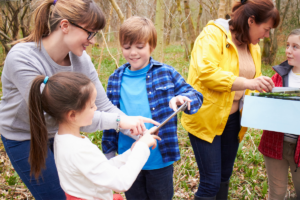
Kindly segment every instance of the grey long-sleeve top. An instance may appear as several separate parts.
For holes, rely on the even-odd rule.
[[[108,100],[104,89],[99,79],[96,71],[90,58],[85,51],[84,51],[82,56],[79,57],[70,52],[69,55],[71,63],[71,66],[61,66],[53,61],[41,43],[41,50],[37,47],[36,43],[32,42],[20,43],[14,46],[9,52],[6,58],[1,79],[2,80],[3,94],[0,104],[0,132],[6,139],[21,141],[30,140],[30,129],[28,109],[28,100],[30,87],[32,82],[37,75],[45,75],[50,77],[55,74],[62,71],[71,71],[83,73],[95,84],[97,91],[97,95],[96,104],[98,109],[95,113],[92,125],[82,128],[82,131],[87,132],[93,132],[97,130],[110,129],[115,129],[117,126],[116,121],[118,113],[122,115],[124,114]],[[58,125],[49,115],[45,114],[48,132],[48,137],[53,138],[58,129]]]

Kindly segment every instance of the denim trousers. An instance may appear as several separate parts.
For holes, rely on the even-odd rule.
[[[172,200],[173,194],[174,194],[173,183],[173,173],[174,169],[173,164],[171,165],[160,169],[150,170],[142,170],[139,174],[136,180],[133,184],[132,186],[125,194],[127,200]]]
[[[22,141],[16,141],[7,139],[1,135],[1,138],[5,148],[7,154],[14,168],[24,183],[30,191],[36,200],[67,200],[64,192],[60,186],[58,174],[55,164],[54,158],[53,147],[54,138],[49,139],[49,143],[48,154],[46,160],[46,168],[42,171],[40,176],[37,181],[34,176],[30,176],[30,165],[28,161],[30,148],[30,140]]]
[[[230,115],[222,135],[215,137],[212,143],[202,140],[195,136],[189,133],[189,137],[192,145],[196,160],[199,169],[200,177],[200,183],[197,192],[194,194],[199,197],[214,197],[218,193],[220,186],[221,182],[228,182],[232,174],[234,162],[237,154],[238,146],[239,148],[238,134],[240,130],[240,116],[239,111]]]

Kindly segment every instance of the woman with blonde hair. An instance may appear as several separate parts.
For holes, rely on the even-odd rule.
[[[41,0],[34,12],[35,24],[33,30],[29,36],[15,42],[15,46],[11,49],[6,58],[2,74],[2,78],[3,96],[0,105],[0,131],[2,140],[7,153],[15,170],[37,200],[44,199],[53,199],[58,200],[66,198],[64,193],[60,186],[58,175],[54,159],[53,142],[53,138],[58,129],[57,121],[45,113],[48,136],[48,151],[44,167],[41,171],[40,175],[37,179],[30,173],[31,167],[28,161],[30,148],[32,149],[30,133],[30,123],[28,111],[28,98],[31,85],[36,76],[40,75],[51,76],[62,71],[72,71],[84,74],[94,83],[97,91],[97,97],[95,101],[97,108],[91,125],[82,128],[81,131],[88,132],[93,132],[97,130],[110,129],[130,129],[133,134],[139,134],[146,130],[144,122],[148,122],[158,124],[155,121],[141,117],[129,117],[125,115],[109,101],[90,58],[85,51],[86,47],[94,43],[94,37],[98,31],[104,28],[105,24],[105,18],[103,13],[93,0]],[[130,134],[129,130],[122,130]],[[35,141],[34,142],[39,143],[42,141]]]

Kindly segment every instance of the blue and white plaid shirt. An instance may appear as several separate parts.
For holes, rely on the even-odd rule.
[[[173,113],[173,111],[169,106],[169,101],[174,97],[179,95],[187,97],[192,100],[190,110],[183,111],[188,114],[195,114],[202,105],[203,98],[202,94],[192,88],[176,70],[172,67],[154,60],[155,59],[150,58],[150,68],[146,76],[146,85],[150,109],[152,115],[152,119],[158,122],[163,122],[167,117]],[[180,155],[177,134],[177,116],[175,116],[159,130],[159,135],[162,140],[158,141],[161,154],[164,162],[175,161],[180,160]],[[126,63],[119,68],[109,77],[107,89],[107,95],[113,104],[120,108],[119,99],[120,101],[120,93],[122,77],[125,68],[130,66],[130,64]],[[114,129],[103,131],[102,146],[103,152],[106,154],[118,150],[118,134]]]

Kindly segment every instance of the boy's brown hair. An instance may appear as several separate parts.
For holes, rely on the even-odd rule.
[[[157,42],[157,33],[154,25],[153,22],[149,19],[145,17],[136,16],[132,16],[124,21],[120,28],[119,34],[119,38],[121,46],[122,46],[129,43],[131,45],[138,42],[145,43],[149,43],[151,53],[155,49]]]

